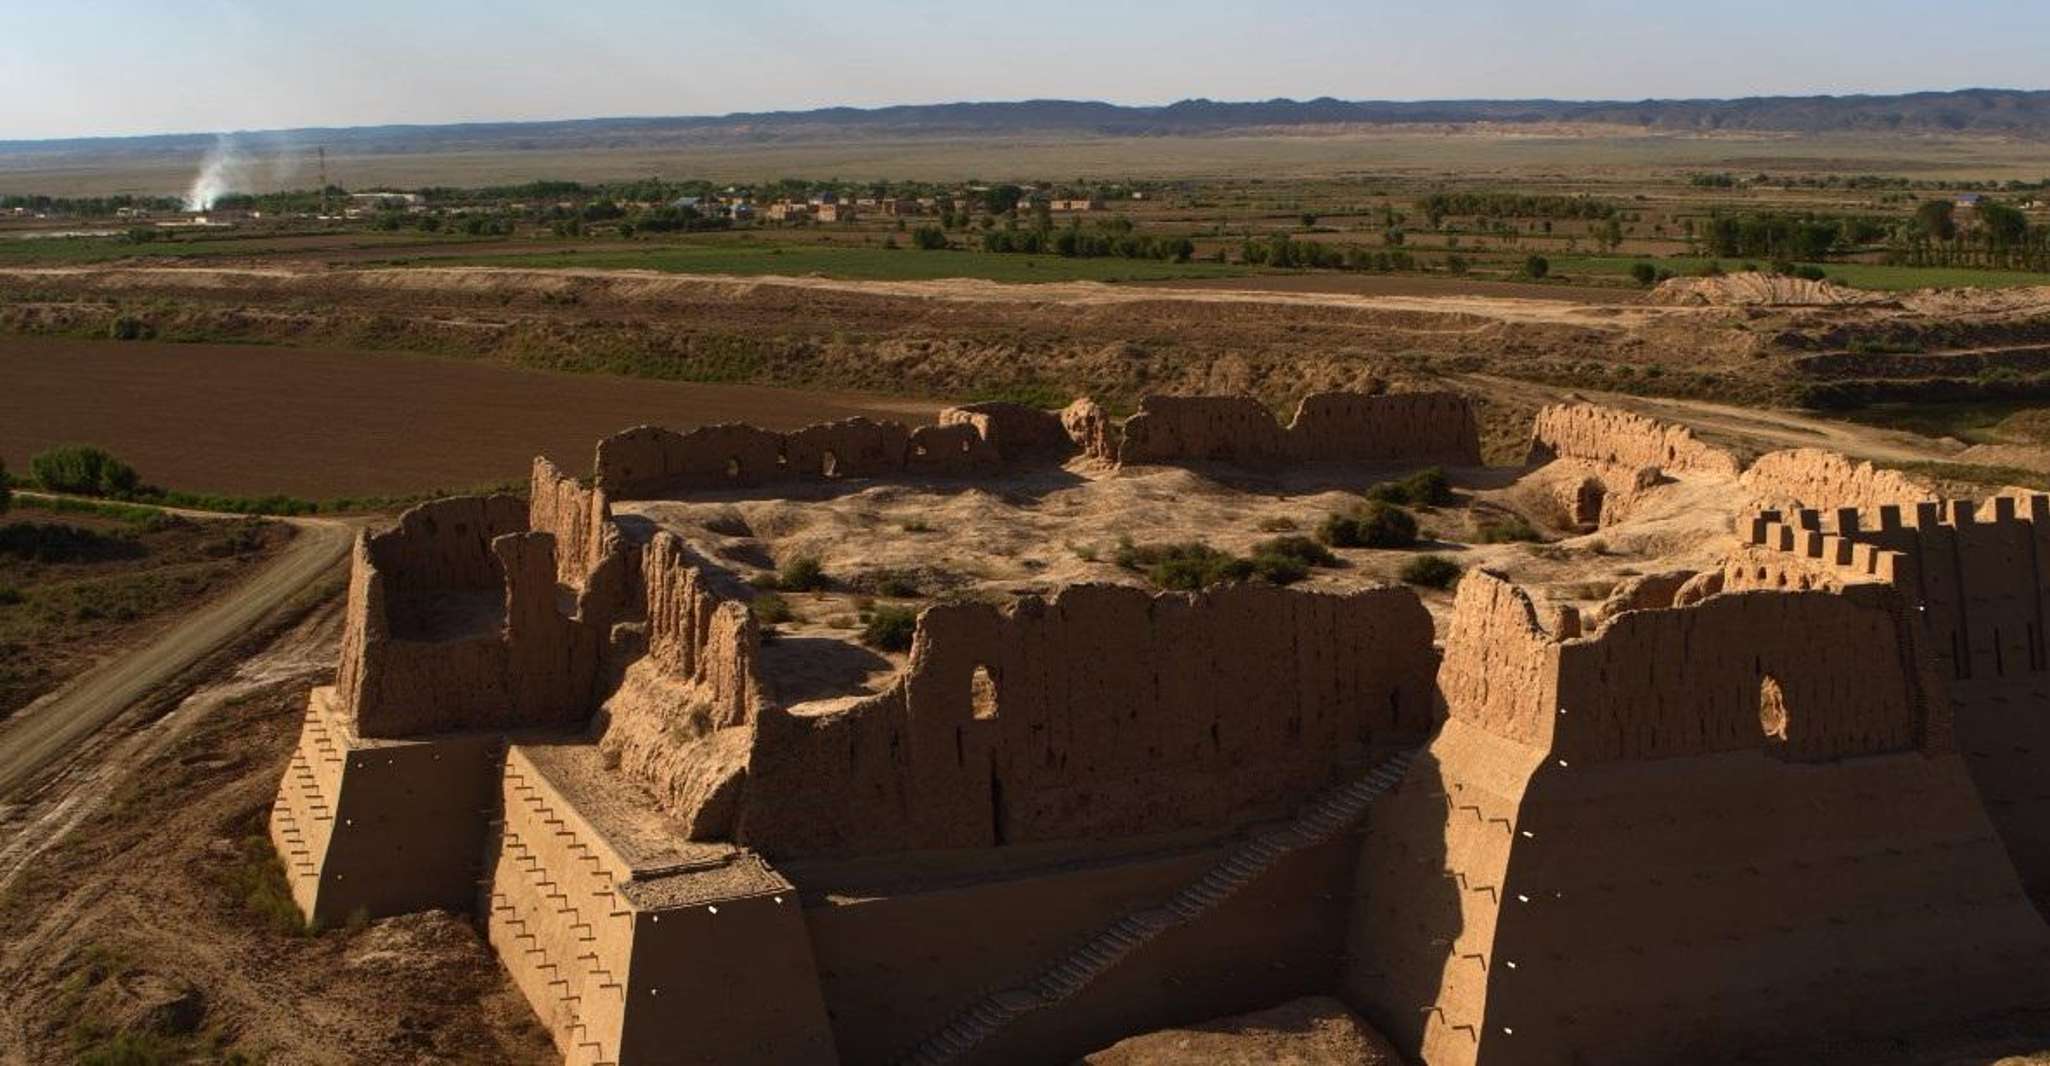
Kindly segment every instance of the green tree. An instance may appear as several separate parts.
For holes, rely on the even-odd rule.
[[[46,490],[88,495],[121,496],[133,493],[140,483],[135,470],[102,449],[87,445],[63,445],[38,454],[31,459],[30,470],[36,482]]]
[[[992,215],[1012,212],[1023,194],[1022,188],[1014,184],[998,184],[984,191],[983,197],[986,210]]]
[[[1922,203],[1915,211],[1916,225],[1922,235],[1937,242],[1948,242],[1954,239],[1957,233],[1953,204],[1948,200],[1933,200]]]
[[[1524,274],[1533,279],[1542,279],[1549,275],[1549,261],[1543,255],[1532,255],[1526,259],[1524,266]]]

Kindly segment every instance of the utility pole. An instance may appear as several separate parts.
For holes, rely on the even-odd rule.
[[[329,185],[325,160],[325,146],[318,146],[317,150],[320,190],[320,215],[324,220],[330,213],[328,189]]]

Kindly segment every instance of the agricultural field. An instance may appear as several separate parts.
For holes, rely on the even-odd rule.
[[[100,445],[133,465],[152,483],[189,492],[255,496],[282,494],[318,502],[340,497],[409,496],[524,481],[533,456],[545,453],[570,468],[586,467],[593,440],[633,424],[681,426],[733,420],[787,428],[842,416],[920,417],[937,405],[827,390],[804,392],[745,385],[648,381],[382,353],[262,345],[152,344],[8,338],[0,342],[0,454],[19,473],[30,455],[64,442]]]

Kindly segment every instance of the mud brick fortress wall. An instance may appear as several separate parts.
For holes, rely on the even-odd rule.
[[[1374,809],[1359,864],[1359,899],[1344,993],[1404,1050],[1441,1064],[1705,1061],[1821,1031],[1886,1028],[1967,1015],[1994,1005],[2041,1001],[2050,933],[2026,900],[1958,757],[1937,744],[1891,590],[1730,593],[1684,607],[1625,612],[1588,637],[1561,640],[1543,630],[1522,590],[1480,572],[1463,582],[1440,676],[1449,717],[1400,791]]]
[[[1533,424],[1529,459],[1533,464],[1554,463],[1578,476],[1563,484],[1561,503],[1576,523],[1591,527],[1611,525],[1623,519],[1644,493],[1677,475],[1734,478],[1743,466],[1732,453],[1702,441],[1690,429],[1618,410],[1586,403],[1548,405],[1540,410]]]
[[[2033,898],[2050,908],[2050,659],[2046,659],[2044,630],[2050,602],[2050,497],[1999,497],[1984,503],[1925,500],[1914,505],[1762,512],[1748,523],[1744,546],[1725,567],[1726,587],[1844,587],[1873,582],[1897,591],[1910,617],[1916,648],[1946,691],[1957,740],[1979,791]]]
[[[1092,402],[1083,399],[1063,413],[1063,423],[1087,455],[1102,463],[1134,465],[1210,461],[1263,465],[1291,463],[1408,461],[1465,465],[1479,464],[1478,422],[1467,399],[1451,392],[1378,395],[1327,393],[1303,398],[1288,426],[1281,425],[1265,407],[1251,397],[1144,397],[1134,415],[1117,424]]]
[[[1028,596],[1002,609],[982,604],[941,605],[924,611],[901,683],[876,697],[818,716],[768,709],[758,726],[732,836],[772,857],[910,849],[977,848],[1229,826],[1281,814],[1362,764],[1374,747],[1419,743],[1431,722],[1431,622],[1414,596],[1396,588],[1335,595],[1245,585],[1204,594],[1154,594],[1119,586],[1071,586],[1048,601]]]
[[[840,477],[971,476],[1083,454],[1113,462],[1456,461],[1472,436],[1471,412],[1453,397],[1358,397],[1306,403],[1287,430],[1235,401],[1151,401],[1122,425],[1084,401],[1058,416],[1002,403],[954,409],[920,430],[858,419],[784,434],[728,425],[682,434],[640,428],[602,442],[589,485],[537,461],[530,497],[439,500],[356,545],[338,684],[315,692],[271,819],[298,901],[317,922],[435,907],[476,910],[497,953],[570,1063],[952,1061],[962,1031],[979,1034],[961,1062],[1022,1063],[1068,1058],[1127,1034],[1337,989],[1411,1055],[1444,1064],[1662,1061],[1729,1054],[1841,1026],[1888,1033],[2050,996],[2050,929],[2023,894],[2033,778],[2015,713],[1991,730],[1989,708],[2041,709],[2041,501],[1995,503],[1985,514],[1760,517],[1722,572],[1653,575],[1617,590],[1590,634],[1568,613],[1548,632],[1522,590],[1483,572],[1464,579],[1442,657],[1423,606],[1407,588],[1335,593],[1245,585],[1191,595],[1083,585],[1005,604],[937,603],[922,611],[905,668],[878,693],[788,704],[763,661],[760,626],[723,577],[679,537],[614,521],[614,499]],[[1667,427],[1583,412],[1554,416],[1538,434],[1568,462],[1664,476],[1735,478],[1740,463]],[[1396,447],[1380,435],[1407,411],[1451,425]]]

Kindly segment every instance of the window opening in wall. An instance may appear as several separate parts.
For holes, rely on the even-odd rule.
[[[832,450],[825,450],[822,455],[821,468],[822,477],[835,478],[839,476],[839,470],[837,456]]]
[[[971,676],[970,694],[972,717],[979,720],[994,720],[997,716],[998,710],[996,685],[990,672],[986,666],[978,665]]]
[[[726,464],[726,476],[730,479],[736,480],[740,478],[742,472],[742,468],[740,462],[737,457],[729,457]]]
[[[1774,676],[1767,674],[1761,680],[1759,702],[1759,722],[1762,733],[1768,738],[1781,742],[1788,740],[1789,720],[1783,688]]]

